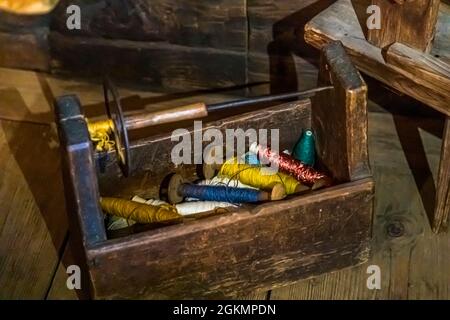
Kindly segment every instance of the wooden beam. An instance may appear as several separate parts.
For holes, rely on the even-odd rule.
[[[396,43],[388,48],[385,55],[386,59],[386,63],[399,69],[399,72],[403,71],[407,71],[415,81],[419,83],[423,86],[439,92],[444,95],[446,101],[450,101],[450,65],[443,61],[429,54],[423,53],[409,47],[400,43]]]
[[[318,93],[312,100],[312,126],[316,134],[318,158],[322,159],[322,164],[329,170],[334,178],[340,181],[352,181],[370,176],[370,170],[368,158],[367,125],[367,86],[359,73],[350,60],[340,42],[332,42],[323,49],[321,56],[318,86],[334,85],[335,89]],[[333,139],[330,139],[330,132],[333,132]]]
[[[398,42],[402,43],[424,52],[429,52],[433,38],[439,9],[440,0],[417,0],[402,2],[404,1],[378,0],[351,0],[361,26],[365,33],[367,40],[372,44],[378,47],[383,48],[393,43]],[[380,9],[380,18],[381,28],[377,29],[368,29],[366,23],[371,13],[367,13],[367,8],[372,5],[377,5]]]
[[[360,26],[350,0],[339,0],[308,23],[305,27],[305,38],[307,42],[317,48],[321,48],[328,43],[335,40],[340,40],[343,44],[356,66],[362,71],[391,87],[424,103],[432,107],[438,111],[450,116],[450,106],[448,103],[448,96],[440,88],[435,86],[431,87],[424,85],[423,81],[409,70],[404,70],[397,67],[386,62],[381,49],[367,42],[365,39],[363,31]],[[436,35],[435,44],[439,42],[440,51],[439,58],[444,63],[445,57],[450,57],[450,51],[446,45],[449,36],[444,34]],[[443,5],[440,13],[440,19],[445,20],[450,17],[450,11],[446,5]]]
[[[442,232],[447,230],[448,226],[448,221],[450,210],[450,117],[447,117],[444,130],[441,150],[441,156],[437,187],[436,202],[436,206],[434,218],[432,222],[433,232]]]

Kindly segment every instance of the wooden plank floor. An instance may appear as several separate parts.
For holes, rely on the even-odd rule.
[[[439,159],[443,121],[439,118],[431,117],[414,118],[401,113],[389,114],[385,109],[399,109],[398,99],[385,99],[377,104],[371,103],[369,123],[370,149],[371,162],[376,182],[376,206],[372,257],[367,264],[299,282],[293,285],[266,292],[258,292],[242,298],[259,299],[450,299],[450,237],[448,232],[438,235],[432,234],[426,214],[433,210],[436,176]],[[100,87],[79,81],[58,79],[29,72],[0,69],[0,201],[2,205],[0,212],[0,299],[80,299],[74,291],[67,290],[65,267],[73,263],[65,212],[60,170],[58,143],[52,120],[51,102],[54,96],[66,93],[79,93],[84,105],[89,105],[89,115],[98,115],[102,112]],[[165,95],[122,89],[129,108],[143,108],[143,103],[156,102],[166,104],[174,104],[199,100],[198,95]],[[366,288],[367,266],[374,264],[381,267],[381,290],[370,290]],[[217,101],[223,99],[223,94],[208,95],[208,101]]]

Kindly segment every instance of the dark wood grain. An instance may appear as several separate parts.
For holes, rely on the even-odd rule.
[[[400,69],[386,63],[381,49],[367,42],[364,37],[363,31],[359,25],[357,17],[352,8],[350,0],[339,0],[308,23],[305,28],[305,35],[307,42],[316,47],[320,48],[331,41],[340,40],[343,44],[356,66],[362,71],[391,87],[424,103],[447,115],[450,115],[450,109],[448,104],[446,95],[439,90],[425,86],[421,83],[417,76],[413,75],[409,70]],[[441,33],[437,34],[434,43],[444,44],[448,43],[448,34],[444,32],[443,27],[441,27]],[[448,16],[450,12],[446,5],[441,5],[440,19],[447,21]],[[448,51],[443,50],[443,47],[448,48],[448,45],[440,45],[440,52],[439,59],[445,58]]]
[[[49,71],[50,56],[47,42],[48,28],[37,28],[30,32],[14,33],[6,31],[0,31],[0,66],[5,67],[44,71]]]
[[[111,242],[87,252],[89,259],[96,262],[91,267],[95,295],[99,298],[137,297],[142,298],[193,298],[206,297],[211,298],[230,297],[258,289],[267,289],[274,286],[285,285],[293,281],[350,265],[359,264],[367,259],[372,215],[373,185],[370,179],[321,191],[309,196],[278,202],[274,211],[272,204],[263,205],[250,211],[243,211],[172,227]],[[140,265],[145,265],[146,272],[141,272]],[[326,213],[326,217],[318,214],[319,210]],[[116,274],[112,282],[110,274]],[[344,228],[346,236],[341,235]]]
[[[434,219],[432,222],[434,232],[445,232],[448,227],[450,211],[450,119],[447,117],[444,129],[442,142],[440,166],[438,176],[436,200],[436,207]]]
[[[71,72],[78,75],[102,77],[106,74],[121,81],[137,79],[148,84],[158,87],[185,90],[198,88],[225,87],[230,87],[244,84],[246,77],[245,65],[246,61],[245,53],[207,48],[186,47],[164,43],[127,41],[123,40],[111,40],[98,38],[76,37],[67,36],[53,31],[50,35],[50,42],[52,53],[52,72],[63,73]],[[126,61],[122,60],[126,56]]]
[[[335,90],[320,92],[312,99],[312,127],[316,134],[318,156],[324,165],[334,178],[340,181],[350,181],[370,176],[370,169],[368,161],[367,124],[367,110],[366,106],[367,92],[367,86],[359,73],[350,60],[340,42],[332,42],[323,48],[320,65],[318,86],[334,85]],[[333,138],[329,139],[332,132]]]
[[[81,114],[81,107],[78,99],[74,96],[67,95],[57,99],[55,105],[55,109],[61,146],[63,165],[63,176],[66,194],[66,202],[73,214],[70,218],[76,222],[73,227],[78,227],[82,233],[82,244],[86,248],[106,239],[105,229],[103,222],[103,214],[100,208],[99,201],[99,192],[93,157],[93,148],[84,118]]]
[[[389,0],[352,0],[352,5],[356,13],[360,25],[368,41],[378,47],[382,48],[396,42],[400,31],[402,14],[402,5],[399,5]],[[381,20],[381,29],[368,29],[367,24],[367,20],[369,16],[366,9],[371,5],[375,5],[380,8]],[[349,10],[353,10],[350,7]]]
[[[56,134],[49,125],[0,120],[0,127],[0,180],[0,197],[2,205],[0,212],[0,300],[17,299],[45,299],[48,288],[59,261],[59,251],[64,248],[64,239],[68,231],[67,215],[63,197],[57,196],[63,192],[60,160]],[[3,104],[3,108],[18,107],[25,102],[19,99]]]
[[[378,47],[383,48],[395,42],[399,42],[424,52],[429,52],[434,35],[439,8],[440,0],[421,0],[409,1],[398,3],[388,0],[352,0],[353,6],[358,17],[358,20],[369,42]],[[366,22],[370,15],[365,12],[370,5],[376,5],[380,8],[381,20],[381,29],[368,29]]]
[[[203,1],[189,0],[185,1],[175,0],[102,0],[98,1],[82,0],[63,0],[53,14],[52,29],[68,36],[80,35],[89,37],[143,41],[153,41],[195,47],[212,48],[244,52],[246,48],[247,28],[246,8],[244,0],[223,0]],[[82,13],[81,30],[68,30],[66,26],[67,15],[65,10],[71,3],[80,6]]]
[[[400,43],[395,43],[389,47],[385,54],[386,59],[386,63],[397,68],[400,71],[405,70],[419,83],[423,86],[439,92],[444,96],[446,101],[450,101],[450,64],[447,63],[429,54],[420,52]]]

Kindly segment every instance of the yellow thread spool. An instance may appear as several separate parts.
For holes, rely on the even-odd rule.
[[[97,151],[102,152],[109,151],[113,149],[115,145],[114,141],[110,140],[110,136],[113,132],[113,124],[112,119],[93,122],[89,122],[86,118],[87,126],[88,124],[88,129],[91,139],[94,143]]]
[[[219,176],[224,176],[237,179],[243,183],[260,189],[271,189],[276,185],[281,183],[285,188],[287,195],[292,194],[307,190],[308,188],[292,177],[280,172],[270,173],[269,168],[249,165],[248,164],[238,163],[236,159],[232,158],[223,164],[219,172]],[[262,170],[266,170],[266,174],[261,173]]]
[[[100,202],[102,210],[109,214],[141,223],[171,222],[182,221],[182,216],[178,213],[176,208],[170,205],[166,204],[155,206],[122,199],[110,198],[101,198]]]

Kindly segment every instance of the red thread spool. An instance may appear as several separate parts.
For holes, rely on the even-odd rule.
[[[260,158],[265,159],[271,163],[278,166],[279,170],[292,176],[303,183],[315,189],[325,186],[331,185],[332,181],[328,176],[286,154],[282,153],[280,154],[271,150],[263,147],[255,143],[250,146],[250,151],[259,155]]]

